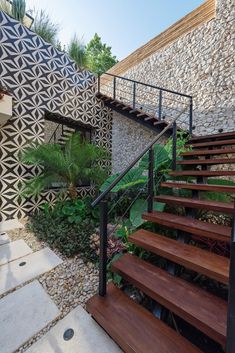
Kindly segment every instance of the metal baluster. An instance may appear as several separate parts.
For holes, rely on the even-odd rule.
[[[113,80],[113,99],[116,99],[116,77],[114,77]]]
[[[163,93],[161,89],[159,91],[159,103],[158,116],[158,120],[161,121],[162,117],[162,93]]]
[[[133,109],[135,109],[136,105],[136,84],[137,83],[133,82]]]
[[[100,92],[100,75],[98,75],[97,82],[97,88],[99,94]]]
[[[99,265],[99,295],[101,296],[105,296],[106,294],[107,270],[107,235],[108,213],[108,201],[105,199],[100,202],[100,244]]]
[[[230,266],[229,287],[228,309],[227,328],[227,338],[226,353],[234,353],[235,351],[235,335],[234,337],[235,329],[235,199],[234,201],[234,210],[233,221],[232,236],[231,240],[230,259]]]
[[[190,104],[189,119],[189,131],[190,135],[192,135],[193,125],[193,99],[191,96],[190,100]]]
[[[173,137],[172,146],[172,170],[176,170],[176,166],[177,152],[177,125],[175,121],[173,124],[173,135],[172,139]]]
[[[149,161],[148,178],[148,203],[147,208],[148,212],[152,212],[153,210],[153,206],[154,188],[154,150],[152,146],[149,150]]]

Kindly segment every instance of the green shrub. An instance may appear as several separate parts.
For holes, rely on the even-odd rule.
[[[81,200],[78,199],[74,201],[69,200],[57,202],[53,208],[46,204],[45,203],[42,210],[32,215],[28,224],[29,229],[32,230],[39,240],[47,242],[49,246],[60,251],[67,256],[71,256],[78,254],[86,261],[97,261],[97,255],[92,248],[91,239],[91,235],[94,233],[98,218],[97,210],[92,210],[89,205],[89,199]]]

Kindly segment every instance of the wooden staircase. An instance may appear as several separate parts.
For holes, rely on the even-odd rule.
[[[181,216],[168,212],[145,212],[142,217],[149,222],[153,222],[166,229],[178,232],[178,236],[174,239],[164,235],[141,229],[128,237],[130,242],[149,252],[167,260],[169,264],[193,271],[197,274],[205,276],[226,286],[229,282],[229,270],[230,262],[229,258],[222,256],[196,246],[194,242],[189,242],[194,235],[202,238],[229,244],[231,240],[231,227],[208,223],[192,217],[192,211],[199,210],[219,212],[231,215],[234,211],[234,204],[206,200],[203,196],[203,191],[225,192],[235,195],[235,186],[214,185],[206,182],[210,176],[235,176],[235,171],[228,171],[225,166],[222,171],[210,171],[209,167],[213,165],[235,163],[235,149],[231,146],[235,144],[235,132],[199,137],[193,137],[189,143],[193,145],[192,151],[181,154],[182,160],[176,161],[179,166],[191,166],[193,170],[179,171],[172,171],[169,175],[178,177],[177,181],[170,181],[162,183],[161,187],[181,190],[186,189],[192,192],[192,197],[183,197],[172,195],[158,195],[155,199],[170,206],[179,206],[186,209],[185,216]],[[227,331],[227,302],[219,297],[177,275],[174,271],[160,268],[133,255],[127,253],[112,264],[112,271],[122,276],[124,280],[140,290],[163,307],[182,319],[225,348]],[[106,296],[95,295],[87,302],[87,309],[96,320],[120,346],[125,353],[198,353],[202,351],[177,332],[165,322],[131,299],[119,287],[109,283]],[[186,176],[190,176],[190,182],[178,179]]]

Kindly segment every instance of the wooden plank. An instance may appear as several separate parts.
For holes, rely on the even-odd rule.
[[[187,160],[177,161],[177,164],[180,165],[209,165],[226,164],[231,164],[235,163],[235,158],[215,158],[213,159],[199,159]]]
[[[129,236],[129,241],[147,250],[167,259],[199,273],[203,274],[224,284],[228,284],[229,280],[229,259],[215,254],[191,245],[181,243],[175,240],[142,229]]]
[[[195,176],[195,177],[199,176],[206,177],[225,176],[235,176],[235,171],[231,171],[227,170],[213,171],[207,170],[209,171],[204,170],[202,171],[188,170],[190,171],[170,172],[169,171],[169,175],[174,177],[185,176]]]
[[[210,337],[224,346],[226,342],[227,312],[227,303],[223,300],[177,277],[171,275],[167,272],[137,257],[130,254],[126,254],[112,264],[112,270],[119,275],[156,301],[173,312],[178,316],[182,318]]]
[[[216,14],[216,7],[215,0],[207,0],[206,2],[174,24],[141,47],[139,48],[124,59],[112,67],[108,72],[115,75],[119,75],[127,71],[134,66],[138,64],[164,47],[172,43],[177,40],[182,36],[193,30],[199,26],[215,18]],[[110,76],[110,80],[112,79]]]
[[[197,199],[188,198],[180,197],[169,195],[160,195],[156,197],[155,196],[155,200],[159,202],[166,203],[172,205],[177,205],[182,207],[200,209],[204,209],[213,211],[218,212],[226,213],[230,213],[232,214],[234,210],[234,204],[232,203],[226,203],[214,201]]]
[[[208,155],[208,156],[212,155],[229,154],[233,154],[235,153],[235,149],[231,148],[210,149],[212,150],[205,149],[207,150],[197,150],[181,153],[181,156],[199,156]]]
[[[226,186],[207,184],[199,184],[189,183],[171,182],[165,182],[161,183],[162,188],[163,187],[173,188],[186,189],[194,190],[207,191],[213,191],[231,193],[235,193],[235,187],[233,186]]]
[[[142,216],[143,219],[164,226],[174,229],[181,230],[193,234],[208,238],[226,242],[230,242],[231,238],[231,234],[232,228],[230,227],[213,224],[206,222],[200,221],[196,219],[189,217],[180,216],[164,212],[153,211],[152,213],[144,212]]]
[[[185,147],[187,148],[191,146],[191,147],[196,148],[207,147],[212,146],[210,147],[218,146],[235,145],[235,139],[229,139],[227,140],[223,140],[207,142],[198,143],[190,144],[192,145],[188,144]]]
[[[189,142],[190,143],[205,141],[209,141],[217,139],[223,139],[221,140],[228,138],[234,137],[235,139],[235,132],[226,132],[224,133],[214,134],[202,136],[196,136],[190,139]]]
[[[108,285],[107,295],[103,298],[97,294],[88,301],[87,305],[87,309],[95,319],[106,331],[122,349],[126,353],[199,353],[201,352],[188,341],[178,334],[163,322],[153,316],[151,313],[128,297],[119,289],[112,284]]]

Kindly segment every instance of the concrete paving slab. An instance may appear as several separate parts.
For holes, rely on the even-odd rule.
[[[63,262],[53,251],[48,248],[44,248],[44,249],[28,255],[4,265],[0,266],[0,295],[24,283],[37,277],[42,274],[51,270],[61,263]]]
[[[45,291],[38,281],[33,281],[33,282],[19,289],[0,300],[0,320],[1,324],[0,337],[0,353],[12,353],[21,346],[53,320],[60,314],[59,310]]]
[[[64,318],[57,323],[49,332],[27,350],[26,353],[97,353],[123,353],[116,344],[105,332],[91,317],[81,306],[78,306]],[[63,337],[65,331],[72,328],[74,330],[74,334],[72,338],[66,341]]]
[[[10,239],[7,233],[3,232],[1,232],[0,235],[0,246],[1,246],[10,242]]]
[[[27,245],[25,241],[21,239],[22,240],[16,240],[16,241],[5,244],[0,247],[0,265],[2,265],[22,257],[29,254],[33,252],[31,248]]]
[[[19,220],[15,219],[10,219],[12,220],[8,220],[6,221],[0,222],[0,233],[3,232],[9,231],[9,230],[24,228],[24,226]]]

